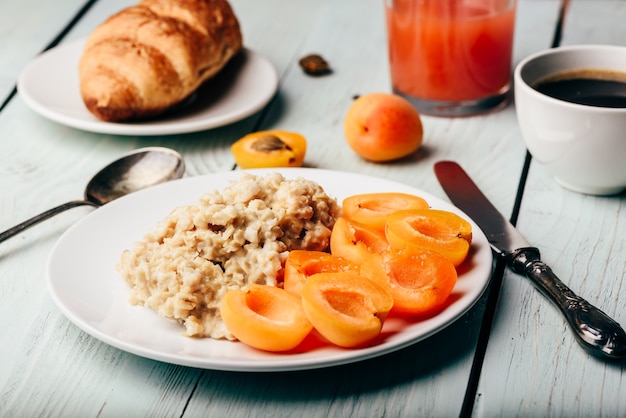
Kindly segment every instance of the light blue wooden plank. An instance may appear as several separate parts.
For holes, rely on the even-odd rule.
[[[0,44],[0,103],[2,103],[14,87],[18,76],[24,66],[53,40],[70,21],[74,14],[78,12],[86,0],[65,0],[61,2],[40,2],[32,0],[17,1],[3,0],[0,3],[0,36],[3,40]]]
[[[505,277],[500,303],[481,378],[475,413],[476,417],[511,416],[613,417],[626,415],[626,388],[623,383],[623,366],[598,360],[590,356],[579,346],[557,310],[533,288],[525,278],[509,274]],[[532,162],[519,220],[519,228],[529,241],[541,249],[542,257],[570,288],[626,325],[626,312],[623,301],[626,290],[626,263],[624,256],[626,224],[624,218],[624,197],[594,197],[577,194],[559,187],[544,169]],[[621,1],[573,1],[565,25],[563,45],[587,43],[626,44],[626,32],[622,21],[626,11],[626,3]]]
[[[84,334],[66,320],[51,302],[44,285],[45,259],[60,233],[91,210],[82,208],[67,213],[0,245],[0,327],[3,331],[0,354],[0,410],[10,415],[151,416],[347,416],[458,416],[473,357],[473,350],[484,302],[447,329],[421,343],[382,358],[332,369],[280,374],[253,375],[198,370],[146,360],[114,349]],[[342,121],[354,94],[389,89],[382,3],[376,0],[302,2],[235,0],[231,1],[242,23],[246,45],[268,57],[278,69],[282,80],[279,96],[262,128],[292,129],[304,133],[310,141],[307,165],[371,174],[410,184],[444,197],[432,174],[432,164],[441,158],[461,161],[501,211],[510,213],[524,154],[512,106],[492,115],[463,119],[424,118],[426,136],[422,150],[407,160],[386,165],[363,162],[344,144]],[[47,121],[27,108],[18,96],[0,115],[0,230],[55,204],[80,196],[89,176],[111,159],[129,149],[149,144],[175,147],[185,155],[190,175],[230,169],[232,162],[228,145],[253,127],[257,117],[212,131],[168,137],[120,137],[82,132]],[[555,1],[521,1],[515,55],[516,59],[548,44],[555,18]],[[67,39],[85,38],[105,17],[131,2],[114,0],[96,3]],[[296,60],[312,51],[326,56],[335,70],[331,76],[312,79],[302,74]]]

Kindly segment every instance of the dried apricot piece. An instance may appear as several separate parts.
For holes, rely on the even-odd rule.
[[[458,266],[464,261],[468,254],[472,238],[472,228],[470,223],[455,213],[443,210],[427,209],[422,209],[396,211],[388,216],[386,228],[386,238],[391,248],[426,248],[440,253],[452,261],[454,266]]]
[[[314,274],[326,272],[337,272],[350,271],[358,273],[360,269],[359,265],[348,260],[322,251],[298,250],[291,250],[285,262],[284,273],[284,289],[289,292],[299,297],[308,277]]]
[[[245,344],[258,349],[275,352],[291,350],[300,344],[312,329],[312,325],[307,318],[302,306],[300,299],[282,289],[273,286],[253,284],[245,290],[236,289],[227,291],[221,300],[220,313],[225,324],[235,337]]]
[[[368,226],[369,227],[384,231],[387,218],[392,212],[400,210],[421,209],[428,209],[429,205],[427,201],[421,197],[409,194],[396,192],[389,192],[385,193],[372,193],[353,195],[343,200],[342,205],[342,213],[345,218]]]
[[[425,315],[435,312],[443,307],[457,282],[457,271],[452,262],[441,254],[427,249],[413,248],[414,249],[392,250],[384,256],[384,266],[390,285],[390,291],[394,300],[393,312],[415,315]]]
[[[237,164],[241,168],[299,167],[302,166],[305,156],[307,143],[305,137],[297,133],[281,130],[268,130],[266,131],[260,131],[249,134],[236,141],[231,147],[231,151]]]
[[[374,339],[381,331],[384,321],[393,305],[393,298],[387,290],[373,282],[351,272],[340,273],[321,273],[313,275],[309,278],[302,291],[302,305],[309,320],[318,332],[332,343],[342,347],[356,347],[364,344]]]

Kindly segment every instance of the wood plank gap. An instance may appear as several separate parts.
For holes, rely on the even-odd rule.
[[[42,53],[48,50],[57,46],[74,27],[90,9],[98,0],[88,0],[81,8],[73,17],[70,21],[48,45],[41,51]]]
[[[493,272],[485,309],[478,339],[477,346],[471,369],[467,388],[460,413],[460,418],[471,417],[478,394],[478,386],[483,364],[500,294],[501,287],[506,264],[502,258],[498,258]],[[510,222],[515,226],[517,222],[532,157],[527,150],[522,170],[514,204],[511,215]],[[560,45],[562,38],[566,16],[569,9],[570,0],[561,0],[561,4],[551,45],[551,48],[555,48]]]
[[[516,199],[515,199],[510,220],[511,224],[516,226],[521,206],[521,204],[524,192],[529,170],[532,157],[528,151],[526,151],[525,161],[520,176],[520,181],[518,185],[518,189],[516,195]]]
[[[473,410],[477,394],[479,381],[493,322],[495,315],[497,303],[499,299],[504,272],[506,268],[506,261],[502,258],[497,258],[488,291],[485,310],[480,329],[475,353],[471,368],[466,391],[461,408],[460,414],[460,418],[471,417]]]
[[[17,93],[17,87],[15,84],[9,94],[0,106],[0,113],[4,109]]]
[[[40,53],[40,54],[58,45],[73,28],[87,12],[98,0],[89,0],[84,4],[78,12],[74,15],[70,21],[44,49]],[[5,99],[0,106],[0,113],[17,94],[17,83],[15,83],[9,95]]]
[[[478,390],[478,385],[486,351],[491,331],[495,316],[504,274],[506,267],[506,261],[500,256],[496,261],[492,277],[478,339],[476,351],[473,361],[468,382],[468,385],[460,413],[460,417],[470,417],[472,414]],[[531,160],[532,158],[527,150],[521,174],[515,201],[510,220],[511,224],[516,225],[520,209]]]
[[[559,47],[562,39],[563,30],[567,13],[569,9],[570,4],[570,0],[561,0],[561,5],[557,22],[551,46],[553,48]]]
[[[187,398],[184,406],[179,417],[179,418],[183,418],[195,393],[196,392],[203,375],[206,373],[210,373],[207,371],[203,371],[198,377],[191,392]]]

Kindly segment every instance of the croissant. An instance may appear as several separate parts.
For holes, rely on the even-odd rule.
[[[204,82],[218,73],[242,47],[242,36],[237,18],[226,0],[143,0],[138,4],[125,9],[110,17],[93,31],[87,40],[79,64],[80,94],[88,110],[101,120],[114,122],[150,118],[160,114],[186,99],[191,94]]]

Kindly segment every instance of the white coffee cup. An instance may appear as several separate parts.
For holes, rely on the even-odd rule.
[[[533,158],[550,172],[559,184],[568,189],[582,193],[596,195],[607,195],[616,194],[626,189],[626,108],[600,107],[573,103],[541,93],[534,88],[539,81],[557,73],[581,69],[618,71],[626,74],[626,47],[603,45],[578,45],[550,49],[531,55],[520,62],[516,67],[514,73],[515,102],[518,121],[526,145]]]

